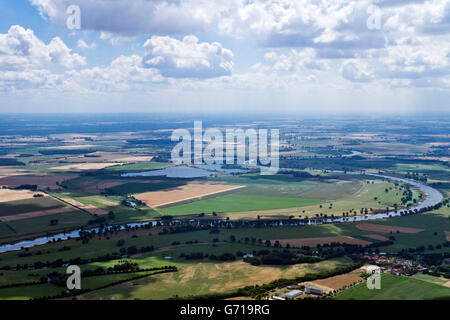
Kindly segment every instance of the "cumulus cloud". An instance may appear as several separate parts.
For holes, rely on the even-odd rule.
[[[48,17],[54,22],[64,26],[67,18],[66,8],[70,5],[77,5],[81,7],[82,29],[95,30],[114,34],[118,36],[157,35],[179,35],[194,34],[198,32],[216,32],[236,37],[250,39],[265,47],[313,47],[322,49],[324,54],[349,57],[358,48],[378,48],[384,46],[386,40],[383,33],[372,30],[367,27],[367,22],[373,12],[368,9],[374,5],[379,6],[383,25],[388,19],[397,19],[399,31],[409,29],[415,32],[449,32],[448,25],[450,21],[450,0],[344,0],[340,1],[318,0],[154,0],[136,0],[132,1],[122,0],[29,0],[44,17]]]
[[[429,39],[422,39],[418,38],[413,42],[403,43],[399,43],[384,50],[385,53],[378,61],[383,68],[380,72],[381,76],[391,78],[407,78],[432,77],[438,77],[450,73],[450,65],[449,61],[450,49],[450,44],[447,42],[433,41]]]
[[[208,78],[231,75],[233,67],[233,55],[232,51],[222,47],[220,43],[215,42],[213,43],[199,42],[198,38],[194,36],[185,36],[181,41],[173,38],[167,37],[154,36],[145,42],[144,46],[147,52],[144,58],[144,64],[148,67],[155,68],[159,70],[163,76],[177,78],[186,78],[190,77],[197,78]]]
[[[89,90],[111,92],[111,91],[148,90],[159,88],[164,85],[169,86],[174,84],[176,78],[180,80],[213,78],[231,74],[233,64],[232,61],[233,55],[231,51],[222,47],[220,43],[211,43],[199,42],[198,38],[191,36],[184,37],[182,41],[168,37],[153,36],[146,41],[144,45],[146,52],[144,56],[134,54],[129,56],[122,55],[112,61],[108,67],[98,67],[86,68],[78,72],[73,72],[65,75],[70,81]]]
[[[72,54],[71,51],[59,37],[53,38],[47,45],[37,37],[31,29],[25,29],[19,25],[10,26],[8,33],[4,34],[0,34],[0,70],[10,70],[14,69],[21,70],[32,68],[37,68],[46,67],[54,65],[68,68],[72,68],[76,66],[81,66],[86,64],[85,58],[75,53]]]
[[[116,58],[107,67],[92,66],[86,67],[85,58],[71,51],[60,38],[56,37],[46,44],[37,37],[32,30],[23,28],[19,26],[12,26],[7,34],[0,34],[0,90],[5,91],[55,87],[78,90],[113,91],[133,90],[137,89],[146,90],[159,85],[173,83],[173,78],[189,78],[202,79],[219,77],[232,74],[233,64],[233,53],[216,42],[211,43],[201,42],[194,36],[187,36],[180,40],[168,37],[153,36],[146,41],[144,47],[145,55],[122,55]],[[79,49],[95,49],[95,43],[88,44],[80,38],[76,44]]]
[[[58,74],[54,74],[51,70],[61,68],[69,69],[80,66],[86,65],[85,58],[75,53],[71,53],[71,49],[58,37],[53,38],[47,45],[38,38],[31,29],[25,29],[19,25],[10,26],[8,33],[4,34],[0,34],[0,90],[15,90],[39,88],[46,88],[58,85],[62,83],[62,76]]]
[[[79,72],[72,75],[74,80],[82,83],[90,89],[93,90],[110,91],[119,90],[127,90],[139,88],[148,88],[148,85],[154,83],[160,83],[166,81],[156,69],[147,68],[143,64],[142,57],[135,55],[130,56],[121,56],[113,60],[109,66],[104,68],[96,67],[84,69]]]
[[[437,82],[436,78],[449,75],[450,0],[343,0],[339,1],[319,0],[138,0],[132,1],[120,0],[28,0],[38,9],[42,16],[64,27],[67,17],[66,9],[70,5],[79,5],[81,9],[81,29],[100,31],[100,38],[115,44],[122,44],[143,35],[152,37],[145,44],[146,53],[135,67],[144,74],[146,69],[153,74],[145,74],[150,78],[157,74],[161,77],[180,80],[192,78],[205,79],[232,75],[234,54],[217,43],[202,43],[191,34],[208,33],[243,39],[259,47],[269,48],[263,61],[255,65],[253,71],[286,74],[319,80],[319,73],[329,73],[331,77],[338,76],[357,83],[374,83],[376,79],[390,85],[394,83],[423,86],[436,84],[442,86],[447,82]],[[52,58],[58,64],[70,64],[67,53],[61,52]],[[368,20],[376,13],[380,24],[375,29],[368,27]],[[4,64],[14,65],[17,55],[1,60]],[[173,35],[186,36],[181,40],[174,39]],[[82,43],[78,48],[86,48]],[[60,46],[55,39],[55,46]],[[373,11],[374,5],[379,9]]]

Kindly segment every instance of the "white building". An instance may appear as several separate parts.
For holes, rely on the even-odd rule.
[[[282,295],[286,300],[292,300],[296,297],[302,294],[302,291],[300,290],[293,290],[289,292]]]

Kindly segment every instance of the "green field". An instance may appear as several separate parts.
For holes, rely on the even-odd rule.
[[[6,223],[0,222],[0,237],[6,237],[14,235],[16,233],[12,230],[10,229]]]
[[[381,290],[369,290],[367,287],[365,282],[347,290],[335,296],[334,299],[341,300],[422,300],[445,299],[450,299],[450,288],[412,278],[402,277],[390,274],[383,274],[381,280]]]
[[[35,198],[20,200],[6,202],[0,203],[0,216],[4,216],[36,211],[46,210],[64,207],[64,204],[50,197],[43,197],[39,198]]]
[[[417,273],[412,276],[412,278],[440,285],[443,285],[450,281],[450,280],[447,279],[442,277],[437,277],[426,274],[421,273]]]
[[[112,211],[115,214],[113,219],[108,218],[111,222],[115,221],[150,220],[154,219],[156,217],[161,216],[155,210],[149,207],[133,208],[127,206],[121,205],[121,202],[125,197],[117,196],[89,195],[90,196],[74,196],[70,193],[53,193],[57,196],[63,198],[70,198],[79,202],[86,205],[91,205],[98,208],[102,209],[108,212]]]
[[[396,239],[393,245],[385,247],[381,247],[380,250],[390,252],[397,252],[402,249],[406,249],[411,247],[415,248],[421,246],[425,246],[427,252],[443,252],[447,249],[444,247],[440,249],[428,250],[428,246],[430,245],[434,246],[445,243],[446,240],[444,231],[450,230],[450,219],[444,218],[439,214],[434,211],[423,214],[385,219],[370,222],[376,224],[388,225],[424,229],[424,231],[414,234],[398,233],[392,234]],[[384,234],[384,236],[392,236],[389,234]]]
[[[38,298],[50,297],[58,295],[65,291],[65,288],[49,283],[37,284],[6,288],[0,288],[0,299],[22,300],[26,300]],[[141,272],[134,272],[119,274],[112,274],[86,277],[81,280],[81,288],[84,290],[93,290],[122,281],[126,281],[140,276],[151,275],[155,272],[153,271],[145,271]]]
[[[82,212],[73,210],[73,212],[66,212],[62,214],[57,214],[38,217],[28,219],[18,220],[8,222],[8,225],[15,230],[17,234],[23,234],[40,233],[59,230],[64,228],[65,230],[72,229],[85,225],[90,220],[94,217]],[[58,225],[50,225],[50,220],[58,220]]]
[[[129,195],[160,190],[165,189],[177,187],[186,184],[186,182],[178,180],[166,180],[168,181],[146,182],[141,183],[137,182],[132,182],[126,183],[113,187],[106,189],[106,193],[113,195]]]
[[[36,285],[33,285],[5,288],[0,289],[0,299],[5,300],[27,300],[37,298],[41,298],[47,296],[55,296],[61,294],[64,290],[64,289],[55,285],[51,284],[40,284]]]
[[[162,162],[138,162],[140,163],[135,163],[122,165],[114,166],[103,169],[104,171],[109,172],[117,172],[136,171],[141,171],[148,170],[159,169],[167,167],[172,165],[170,163]]]
[[[312,199],[291,198],[275,197],[250,196],[233,194],[205,200],[197,201],[191,203],[160,209],[164,214],[176,216],[182,215],[206,213],[219,212],[231,212],[248,211],[263,210],[278,209],[298,207],[313,205],[322,203],[322,200]]]

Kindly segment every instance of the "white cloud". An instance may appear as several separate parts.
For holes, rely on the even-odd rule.
[[[51,71],[53,69],[63,68],[68,69],[80,66],[86,65],[85,58],[72,52],[60,38],[56,37],[51,40],[47,45],[37,37],[31,29],[25,29],[19,25],[10,26],[8,33],[4,34],[0,34],[0,90],[4,91],[9,90],[15,91],[16,90],[42,88],[48,88],[62,84],[62,76]]]
[[[48,45],[35,36],[33,30],[24,28],[17,25],[11,26],[7,34],[0,34],[0,70],[22,70],[32,68],[39,68],[53,66],[58,66],[66,68],[72,68],[77,66],[81,66],[86,64],[85,58],[75,53],[72,54],[71,51],[59,37],[53,38]]]
[[[279,54],[273,51],[269,52],[264,55],[264,58],[266,62],[272,63],[271,70],[278,72],[296,72],[296,73],[315,70],[320,71],[327,70],[330,68],[328,63],[326,60],[318,58],[315,50],[311,48],[307,48],[302,50],[298,50],[292,49],[286,54]]]
[[[115,34],[108,32],[101,32],[100,35],[100,39],[106,41],[110,42],[113,45],[117,45],[122,44],[126,42],[130,42],[136,39],[136,37],[126,36],[115,35]]]
[[[356,82],[371,82],[374,78],[374,74],[365,63],[361,61],[356,59],[351,59],[353,60],[348,60],[343,63],[341,67],[341,71],[342,75],[345,79],[350,80]]]
[[[149,88],[149,85],[164,82],[165,80],[156,69],[145,68],[142,62],[142,57],[135,55],[130,56],[121,56],[112,61],[111,65],[104,68],[96,67],[85,69],[77,73],[73,74],[73,79],[82,84],[91,90],[110,91],[116,91],[129,90],[139,88],[144,89]]]
[[[397,45],[389,47],[384,50],[385,54],[380,57],[379,62],[381,66],[385,66],[384,70],[380,71],[381,76],[391,78],[407,78],[430,77],[438,77],[450,73],[450,65],[449,61],[450,51],[450,42],[443,42],[425,38],[417,38],[402,44],[400,41]]]
[[[31,29],[26,30],[19,26],[12,26],[7,34],[0,34],[0,91],[14,91],[27,89],[50,88],[69,90],[115,91],[136,90],[151,90],[164,84],[168,85],[174,82],[173,78],[196,78],[201,79],[219,77],[232,74],[233,64],[233,53],[217,42],[211,43],[201,42],[194,36],[185,36],[182,41],[168,37],[160,37],[154,36],[146,41],[144,47],[146,51],[145,57],[135,54],[127,56],[122,55],[112,61],[110,65],[106,67],[92,66],[81,69],[77,67],[86,65],[85,58],[71,52],[61,39],[57,37],[51,40],[47,45],[34,35]],[[89,44],[80,39],[77,43],[77,48],[95,48],[95,43]]]
[[[229,90],[244,91],[248,88],[262,88],[270,93],[272,89],[315,90],[319,96],[329,88],[338,92],[347,90],[351,96],[353,88],[378,88],[378,92],[410,88],[415,95],[415,88],[448,90],[450,86],[450,38],[450,0],[196,0],[113,0],[30,0],[49,20],[64,27],[67,18],[66,9],[69,4],[78,4],[81,8],[81,29],[99,31],[99,38],[113,44],[127,46],[127,56],[120,56],[105,67],[90,66],[84,70],[68,71],[56,77],[43,71],[56,66],[70,69],[83,64],[84,58],[72,53],[58,37],[47,44],[32,39],[29,35],[0,37],[0,50],[6,50],[0,56],[0,70],[42,71],[41,73],[8,74],[5,84],[27,78],[30,86],[69,85],[73,88],[86,88],[94,90],[150,90],[163,88],[204,90]],[[225,36],[228,42],[237,37],[233,49],[237,54],[242,39],[246,42],[245,49],[239,55],[245,62],[239,65],[239,73],[233,72],[234,62],[233,53],[217,42],[201,42],[194,35]],[[366,9],[372,4],[379,6],[382,14],[380,29],[370,30],[366,25],[370,13]],[[146,53],[133,54],[132,48],[141,41],[135,41],[140,35],[148,38],[145,47]],[[258,56],[262,48],[268,48],[263,58],[246,72],[244,68],[250,57]],[[86,49],[93,45],[80,40],[76,46],[80,49]],[[256,54],[248,54],[249,46],[259,47]],[[49,78],[43,85],[38,81]],[[121,46],[113,49],[119,51]]]
[[[182,41],[168,37],[153,36],[145,42],[144,46],[147,52],[144,58],[144,64],[149,67],[158,69],[163,76],[177,78],[209,78],[222,76],[231,74],[233,67],[233,55],[232,51],[222,47],[220,43],[216,42],[212,43],[200,42],[198,38],[194,36],[185,36]]]
[[[96,44],[97,43],[93,42],[90,44],[86,43],[84,40],[80,39],[77,42],[77,48],[80,49],[92,49],[96,48]]]
[[[103,31],[124,36],[130,36],[156,34],[164,35],[171,34],[188,34],[205,30],[213,25],[223,10],[228,10],[229,6],[242,0],[188,0],[184,1],[168,0],[135,0],[131,1],[121,0],[112,1],[108,0],[29,0],[37,8],[43,16],[64,27],[67,19],[66,8],[70,5],[78,5],[81,9],[81,29]]]

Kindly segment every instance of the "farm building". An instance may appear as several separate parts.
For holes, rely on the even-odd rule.
[[[310,294],[318,295],[322,295],[323,294],[323,290],[310,286],[307,286],[305,289],[305,293]]]
[[[282,295],[286,300],[292,300],[296,298],[298,296],[302,294],[302,291],[298,290],[293,290],[289,292]]]

